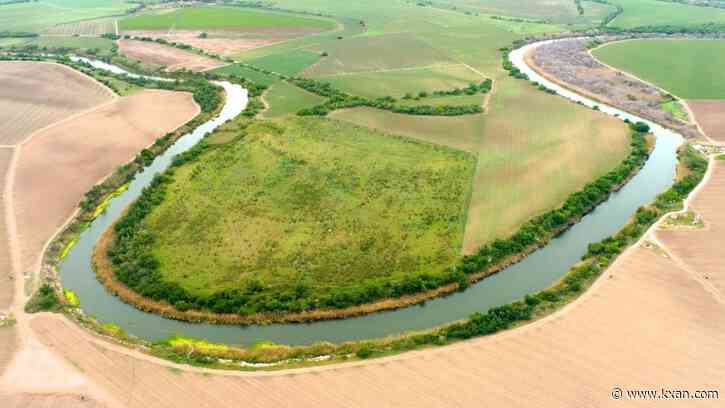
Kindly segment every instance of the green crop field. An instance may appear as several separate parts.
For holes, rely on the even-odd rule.
[[[25,43],[31,45],[36,45],[40,47],[59,48],[65,48],[91,50],[93,49],[104,52],[110,51],[114,41],[98,37],[51,36],[42,36],[30,39]]]
[[[465,238],[464,250],[471,251],[494,238],[507,236],[533,216],[562,203],[565,198],[591,180],[616,166],[627,154],[629,145],[627,128],[621,121],[542,92],[521,81],[501,81],[492,101],[489,114],[451,118],[431,117],[414,117],[369,109],[357,109],[333,113],[333,117],[359,124],[475,152],[479,158]]]
[[[232,64],[212,70],[211,72],[221,75],[228,75],[239,76],[252,81],[259,85],[267,86],[277,82],[280,80],[277,76],[266,74],[246,67],[238,64]]]
[[[429,45],[415,36],[408,34],[388,34],[377,36],[363,36],[330,42],[326,46],[318,48],[318,52],[326,52],[330,55],[324,58],[317,64],[306,71],[309,76],[321,76],[342,73],[373,71],[411,67],[422,67],[436,65],[449,64],[453,62],[444,52]]]
[[[0,11],[0,31],[19,31],[38,32],[57,24],[67,23],[114,15],[121,15],[133,8],[134,4],[121,0],[40,0],[31,2],[4,5]]]
[[[267,92],[265,96],[265,100],[269,105],[269,109],[264,112],[264,117],[273,118],[293,114],[304,108],[313,106],[322,103],[325,99],[317,95],[308,92],[283,81],[272,86]]]
[[[685,99],[725,99],[725,40],[674,40],[656,39],[654,40],[635,40],[609,44],[594,51],[594,55],[606,63],[633,74]]]
[[[296,75],[308,67],[316,62],[321,58],[319,53],[302,50],[294,50],[285,53],[269,55],[257,58],[246,60],[245,62],[256,67],[290,76]]]
[[[197,7],[178,9],[172,12],[156,13],[150,13],[126,18],[120,21],[120,28],[124,30],[167,30],[173,28],[177,30],[196,30],[235,29],[252,30],[282,28],[297,28],[321,31],[333,29],[336,25],[333,21],[321,18],[305,17],[284,13],[257,11],[247,9],[226,7]]]
[[[402,97],[407,93],[416,93],[423,91],[445,90],[467,86],[472,82],[481,82],[484,78],[465,66],[458,64],[431,68],[411,69],[406,69],[391,71],[316,77],[316,79],[327,82],[342,90],[351,94],[374,98],[384,96]]]
[[[725,9],[706,7],[701,7],[657,0],[611,0],[612,2],[620,5],[624,8],[624,12],[608,25],[621,28],[632,28],[646,26],[668,25],[683,26],[690,26],[707,23],[725,23]]]
[[[301,284],[314,295],[336,287],[360,284],[374,278],[397,277],[421,271],[437,272],[454,263],[460,252],[468,196],[475,163],[471,155],[451,149],[384,134],[334,120],[293,118],[288,120],[256,122],[247,127],[245,138],[214,148],[176,170],[164,200],[144,221],[156,238],[152,247],[164,278],[199,296],[206,296],[223,289],[247,288],[253,281],[272,291],[288,290]]]
[[[582,2],[584,13],[580,15],[575,4],[574,0],[528,0],[524,1],[500,0],[443,0],[435,3],[447,8],[455,7],[461,10],[507,16],[520,17],[534,19],[540,19],[562,24],[590,24],[600,22],[614,7],[603,4],[587,1]]]

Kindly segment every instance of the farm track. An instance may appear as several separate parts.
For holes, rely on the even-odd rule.
[[[725,167],[715,163],[703,185],[694,195],[690,204],[702,215],[710,230],[653,232],[642,240],[660,240],[662,248],[637,244],[626,251],[581,298],[549,317],[517,329],[440,348],[411,352],[392,357],[335,366],[265,373],[215,372],[172,364],[100,340],[59,315],[43,314],[24,319],[20,326],[68,363],[69,374],[84,376],[89,383],[80,388],[113,407],[238,407],[240,400],[253,407],[373,407],[507,406],[511,407],[658,406],[653,401],[617,401],[610,398],[612,387],[633,388],[721,389],[725,373],[725,306],[719,298],[725,278],[723,267],[722,239],[725,228]],[[70,395],[5,394],[11,406],[28,406],[33,399],[42,399],[43,406],[65,406],[80,397]],[[720,406],[720,400],[697,401],[697,407]],[[714,294],[705,280],[718,289]],[[4,397],[0,380],[0,402]],[[68,392],[77,393],[78,389],[69,387]],[[0,347],[0,371],[2,367],[2,351]]]

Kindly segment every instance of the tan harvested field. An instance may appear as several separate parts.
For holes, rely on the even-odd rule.
[[[14,150],[11,148],[0,148],[0,311],[7,309],[12,304],[14,291],[14,284],[10,254],[9,240],[6,222],[6,213],[5,198],[7,183],[7,176]],[[2,352],[0,352],[0,360],[2,360]]]
[[[83,395],[61,394],[49,393],[47,394],[17,394],[4,396],[0,394],[0,398],[5,398],[3,408],[97,408],[106,407],[107,405],[91,398]]]
[[[126,31],[125,34],[137,37],[143,37],[160,38],[170,42],[182,43],[217,54],[228,56],[263,46],[276,43],[283,41],[288,38],[273,35],[247,36],[226,32],[207,32],[207,38],[200,38],[201,31],[186,30],[184,31]]]
[[[166,70],[171,72],[185,69],[198,72],[213,68],[221,65],[221,62],[216,60],[176,48],[152,42],[129,40],[118,40],[119,50],[125,56],[153,65],[164,66]]]
[[[721,295],[725,295],[725,244],[725,161],[714,161],[711,165],[716,166],[711,179],[700,194],[692,201],[691,206],[705,221],[705,228],[693,230],[678,230],[658,231],[657,235],[660,241],[678,258],[684,262],[700,277],[715,288]]]
[[[720,143],[725,143],[725,100],[687,100],[686,103],[695,115],[695,119],[699,124],[707,136],[713,140]]]
[[[168,132],[193,118],[200,111],[190,94],[156,90],[145,90],[39,133],[23,147],[20,153],[15,182],[14,197],[16,215],[19,231],[23,270],[32,266],[37,260],[43,245],[74,211],[80,198],[96,183],[121,164],[133,158],[137,152]]]
[[[20,142],[28,137],[31,133],[55,122],[112,100],[114,96],[110,90],[86,76],[62,65],[50,63],[26,62],[0,62],[0,124],[0,145],[10,145]]]
[[[10,363],[17,349],[18,344],[17,331],[14,327],[0,327],[0,376],[1,376]],[[2,396],[0,393],[0,401],[2,401]]]

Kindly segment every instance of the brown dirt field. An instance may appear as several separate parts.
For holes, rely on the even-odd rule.
[[[241,399],[253,407],[402,407],[480,406],[539,407],[621,406],[622,402],[612,400],[610,393],[613,387],[632,388],[722,389],[722,379],[725,374],[725,306],[704,291],[702,285],[660,252],[639,247],[632,250],[597,283],[597,287],[578,301],[552,317],[519,329],[442,348],[408,353],[399,356],[345,365],[272,373],[229,373],[225,375],[207,375],[192,371],[184,372],[155,364],[147,359],[137,359],[119,351],[97,347],[93,339],[64,320],[48,315],[34,318],[30,324],[42,341],[63,355],[101,387],[124,402],[127,407],[236,407]],[[628,406],[655,406],[646,401],[629,401]],[[698,401],[698,406],[719,406],[714,401]]]
[[[721,100],[687,100],[686,102],[695,115],[695,119],[709,138],[721,143],[725,142],[725,101]]]
[[[659,239],[675,256],[681,260],[697,275],[714,287],[721,295],[725,295],[725,254],[722,250],[725,246],[725,162],[715,160],[710,166],[715,166],[710,180],[699,195],[692,201],[691,208],[700,214],[706,225],[704,229],[687,231],[683,230],[658,231],[657,235]]]
[[[171,42],[182,43],[217,54],[225,56],[229,56],[237,54],[241,52],[276,43],[286,40],[288,37],[278,35],[278,33],[272,33],[268,35],[252,36],[241,37],[237,34],[226,32],[208,32],[208,38],[198,38],[202,31],[193,31],[175,31],[171,32],[163,31],[131,31],[123,33],[134,36],[139,37],[161,38]]]
[[[185,69],[198,72],[219,66],[221,63],[213,59],[202,56],[176,48],[152,42],[128,40],[118,40],[119,49],[122,54],[133,59],[139,60],[145,63],[154,65],[165,66],[167,71],[173,72],[178,70]]]
[[[33,132],[60,120],[112,100],[114,96],[110,90],[88,77],[63,65],[49,63],[27,62],[0,62],[0,104],[3,108],[0,112],[0,144],[9,145],[21,142]]]
[[[0,401],[3,402],[3,408],[99,408],[106,407],[107,405],[82,395],[58,394],[17,394],[4,396],[0,393]]]
[[[14,292],[14,284],[10,254],[9,238],[7,235],[5,199],[4,201],[5,190],[7,185],[6,180],[7,174],[14,151],[14,149],[8,148],[0,148],[0,311],[9,308],[12,303]]]
[[[96,183],[157,138],[190,120],[200,111],[191,94],[154,90],[146,90],[129,97],[119,99],[113,103],[37,134],[21,151],[15,180],[14,199],[19,235],[23,271],[35,264],[45,243],[76,209],[79,199]]]
[[[18,346],[17,335],[17,330],[13,327],[6,327],[4,328],[0,327],[0,378],[9,365]],[[0,395],[0,401],[2,401],[2,395]]]

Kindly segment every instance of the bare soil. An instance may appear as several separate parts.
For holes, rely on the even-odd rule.
[[[691,206],[704,220],[707,228],[689,231],[678,230],[658,231],[657,235],[660,241],[678,258],[690,267],[691,271],[717,290],[721,295],[725,297],[725,252],[721,249],[725,247],[725,162],[715,161],[710,164],[715,167],[710,180],[704,187],[702,192],[692,201]]]
[[[0,124],[0,145],[10,145],[21,142],[34,132],[55,122],[112,100],[114,96],[110,90],[99,83],[80,73],[60,64],[31,62],[0,62]]]
[[[288,39],[290,37],[273,33],[262,35],[252,35],[240,33],[228,32],[207,32],[207,38],[200,38],[202,31],[131,31],[123,33],[138,37],[162,38],[170,42],[182,43],[217,54],[225,56],[229,56],[237,54],[241,52],[267,45],[277,43]]]
[[[207,70],[223,64],[219,61],[190,52],[173,47],[160,44],[153,42],[129,40],[118,40],[119,51],[124,55],[133,59],[141,61],[145,63],[160,66],[164,66],[166,70],[171,72],[185,69],[197,72]]]
[[[4,196],[7,184],[7,175],[12,157],[14,152],[13,148],[0,148],[0,312],[10,307],[13,301],[14,289],[14,279],[10,254],[10,246],[6,222],[6,212]],[[2,353],[0,350],[0,361]]]
[[[588,51],[586,45],[591,39],[566,39],[544,44],[530,51],[526,57],[527,63],[541,75],[563,86],[612,106],[651,120],[678,131],[687,137],[696,138],[700,136],[696,126],[681,122],[670,113],[662,109],[661,105],[668,100],[665,92],[654,86],[622,72],[613,69],[597,61]],[[604,38],[603,41],[609,41],[613,38]]]
[[[191,94],[156,90],[147,90],[119,100],[113,103],[37,134],[21,149],[15,182],[14,198],[17,223],[19,230],[23,270],[27,270],[37,262],[44,244],[75,210],[80,199],[86,191],[121,164],[133,158],[137,152],[168,132],[193,118],[200,111]]]
[[[686,102],[694,114],[696,120],[702,128],[705,134],[714,141],[721,143],[725,143],[725,101],[721,100],[687,100]]]

